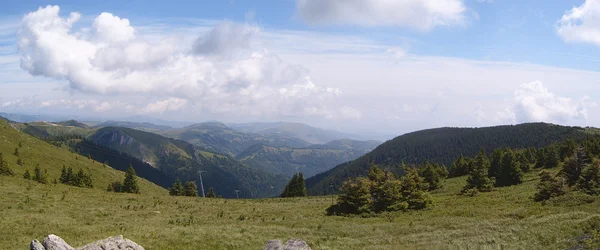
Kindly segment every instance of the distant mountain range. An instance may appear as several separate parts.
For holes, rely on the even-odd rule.
[[[206,171],[203,175],[205,188],[213,187],[225,197],[235,197],[234,189],[240,190],[242,197],[264,197],[277,196],[287,181],[294,173],[302,172],[308,177],[365,154],[381,143],[375,141],[357,141],[346,139],[339,139],[323,144],[313,144],[300,139],[308,137],[306,131],[322,131],[309,136],[314,141],[335,138],[319,129],[296,124],[292,127],[299,127],[298,133],[284,125],[280,134],[275,126],[270,127],[268,132],[256,133],[239,131],[217,122],[201,123],[182,128],[178,128],[139,122],[109,121],[100,123],[82,122],[74,120],[58,122],[46,122],[12,123],[16,127],[26,133],[51,142],[69,145],[75,151],[99,161],[106,161],[120,169],[132,164],[143,177],[165,187],[178,177],[182,181],[199,179],[198,171]]]

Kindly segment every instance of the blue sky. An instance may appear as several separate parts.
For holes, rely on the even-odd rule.
[[[196,122],[211,120],[230,122],[266,121],[294,121],[354,132],[378,131],[397,134],[417,129],[441,126],[476,126],[541,121],[573,125],[598,125],[600,118],[594,115],[600,98],[598,80],[600,53],[600,1],[424,0],[391,1],[383,0],[345,1],[339,0],[219,1],[7,1],[0,12],[0,78],[0,112],[64,114],[92,119],[124,119],[133,115]],[[60,25],[38,27],[49,20],[62,20]],[[71,24],[68,20],[71,12],[80,13]],[[103,32],[96,24],[107,28]]]

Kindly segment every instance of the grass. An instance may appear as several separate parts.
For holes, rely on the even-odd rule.
[[[443,188],[432,193],[434,206],[427,210],[384,214],[371,218],[325,216],[325,208],[331,204],[331,197],[241,200],[210,199],[168,196],[166,190],[140,179],[142,195],[104,192],[105,184],[122,177],[123,173],[104,167],[100,164],[73,154],[64,149],[51,146],[28,136],[13,133],[10,127],[3,131],[0,123],[0,148],[17,174],[32,166],[19,167],[14,164],[16,157],[11,154],[17,144],[16,138],[23,143],[26,164],[39,164],[49,170],[51,179],[57,177],[63,164],[82,166],[92,172],[96,187],[92,189],[78,188],[60,184],[43,185],[17,176],[12,177],[0,176],[0,249],[25,249],[33,238],[42,239],[48,234],[57,234],[75,247],[114,235],[123,235],[149,249],[261,249],[268,239],[282,239],[299,238],[307,241],[313,249],[562,249],[575,245],[570,240],[582,234],[582,225],[600,213],[599,203],[596,199],[584,204],[562,203],[549,203],[545,205],[531,201],[538,178],[534,173],[528,174],[521,185],[501,188],[489,193],[482,193],[473,198],[457,195],[465,182],[465,177],[445,180]]]

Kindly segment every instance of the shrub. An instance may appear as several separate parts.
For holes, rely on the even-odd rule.
[[[109,192],[122,192],[122,183],[118,181],[114,181],[108,185],[107,190]]]

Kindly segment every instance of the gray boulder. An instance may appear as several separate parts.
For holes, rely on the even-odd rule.
[[[30,250],[45,250],[44,246],[36,239],[37,240],[33,240],[30,244]]]
[[[46,250],[75,250],[74,248],[69,245],[61,238],[55,235],[51,234],[50,234],[43,240],[42,244],[45,249]]]
[[[134,242],[128,239],[124,239],[122,235],[119,236],[116,236],[94,242],[77,249],[80,250],[122,250],[120,249],[127,250],[143,250],[145,249]]]
[[[283,246],[280,240],[269,240],[263,249],[264,250],[311,250],[310,246],[304,241],[297,239],[289,239]]]

